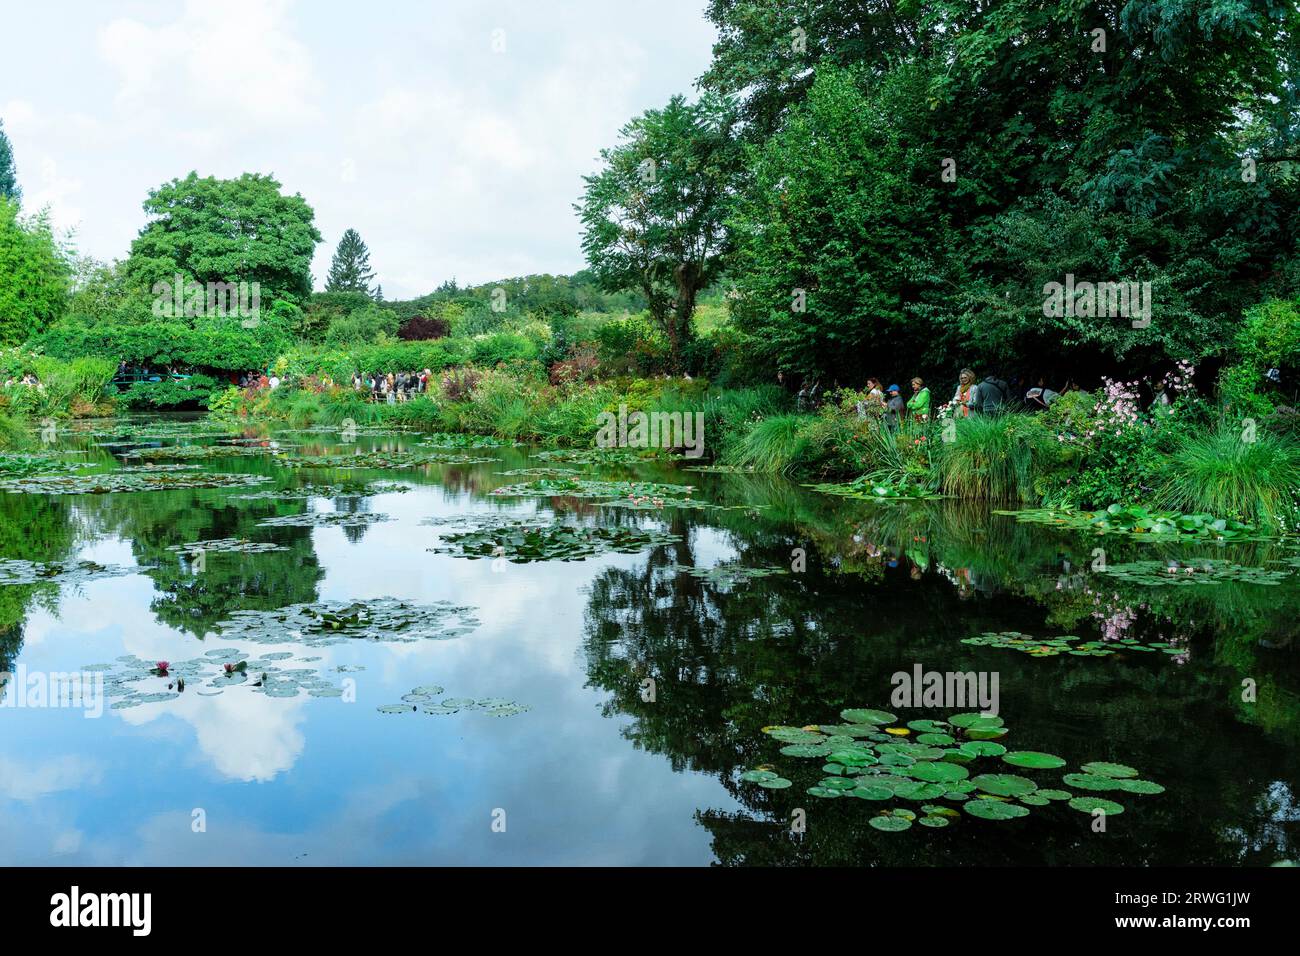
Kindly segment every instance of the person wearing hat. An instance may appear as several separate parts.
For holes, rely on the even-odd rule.
[[[897,384],[891,384],[887,390],[888,399],[886,403],[885,424],[892,431],[897,430],[902,420],[906,407],[905,403],[900,394],[901,390]]]
[[[1040,411],[1046,409],[1061,396],[1058,393],[1042,385],[1040,379],[1040,385],[1027,391],[1025,397],[1030,409]]]

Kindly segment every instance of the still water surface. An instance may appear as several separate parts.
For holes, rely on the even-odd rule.
[[[683,470],[672,462],[594,467],[535,459],[523,447],[436,450],[489,461],[438,462],[402,469],[290,468],[277,456],[429,451],[416,436],[282,432],[256,453],[187,460],[201,471],[268,476],[257,486],[68,495],[0,493],[0,561],[92,561],[122,573],[0,586],[0,670],[36,676],[100,665],[108,679],[161,660],[207,667],[178,694],[159,676],[121,685],[105,703],[140,697],[130,686],[168,695],[87,718],[78,708],[24,706],[10,678],[0,716],[0,861],[12,864],[681,864],[685,865],[1266,864],[1295,859],[1300,827],[1299,551],[1274,543],[1155,545],[1104,538],[1109,563],[1203,557],[1285,574],[1275,582],[1153,586],[1092,571],[1098,541],[952,502],[879,504],[831,498],[781,479]],[[1098,834],[1089,815],[1057,804],[1005,823],[961,815],[947,828],[883,832],[866,824],[882,804],[810,796],[821,762],[784,757],[764,726],[838,724],[844,707],[890,709],[902,724],[964,708],[893,708],[891,674],[922,669],[996,673],[1008,748],[1059,754],[1073,770],[1092,760],[1126,763],[1168,789],[1154,796],[1101,793],[1126,805]],[[571,561],[476,560],[430,550],[467,515],[557,516],[578,524],[665,530],[681,541]],[[467,608],[468,631],[450,639],[350,640],[307,646],[298,636],[220,625],[233,612],[384,598]],[[694,484],[696,497],[728,508],[628,510],[577,497],[490,497],[492,489],[537,478],[500,472],[548,466],[581,468],[579,477]],[[82,475],[141,465],[133,449],[224,442],[167,418],[157,438],[94,422],[56,446]],[[1155,652],[1041,658],[961,641],[992,631],[1171,644]],[[429,684],[455,699],[492,704],[445,714],[378,710]],[[274,516],[339,511],[387,516],[356,527],[260,527]],[[375,481],[398,482],[407,489],[308,497],[239,497],[252,493]],[[278,544],[275,552],[186,554],[168,548],[231,537]],[[296,671],[303,684],[275,697],[250,687],[269,657],[289,653],[270,667]],[[736,564],[783,571],[751,580],[696,577],[676,569]],[[793,779],[790,789],[763,789],[738,776],[765,765]],[[242,660],[252,680],[213,686],[211,676]],[[1061,772],[1031,772],[1042,787],[1060,787]],[[973,772],[1030,773],[990,760]],[[789,833],[794,809],[806,810],[807,832]]]

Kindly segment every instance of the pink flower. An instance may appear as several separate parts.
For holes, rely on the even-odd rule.
[[[156,668],[162,675],[166,675],[170,665],[169,661],[160,661],[156,663]]]

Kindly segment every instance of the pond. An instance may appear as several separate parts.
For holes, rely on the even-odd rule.
[[[1042,526],[960,502],[850,501],[781,479],[615,454],[560,454],[484,441],[439,447],[420,435],[317,430],[229,433],[202,420],[162,417],[83,423],[0,473],[0,669],[6,672],[0,742],[0,860],[7,864],[678,864],[691,865],[1270,864],[1295,859],[1300,829],[1300,550],[1277,541],[1153,543]],[[997,718],[972,717],[985,701],[898,697],[899,675],[970,674],[997,688]],[[63,694],[74,673],[86,694]]]

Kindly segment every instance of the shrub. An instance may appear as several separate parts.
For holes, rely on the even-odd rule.
[[[1264,529],[1277,530],[1297,528],[1297,495],[1300,491],[1300,445],[1295,440],[1261,431],[1224,423],[1212,430],[1183,438],[1173,452],[1156,498],[1160,506],[1188,513],[1207,513],[1223,518],[1233,518]]]
[[[397,333],[398,338],[407,341],[422,341],[433,340],[446,337],[450,334],[450,323],[444,319],[417,315],[410,318],[401,325]]]
[[[813,416],[802,414],[781,414],[757,420],[728,447],[725,457],[726,463],[766,472],[787,473],[811,456],[812,445],[808,432],[814,420]]]
[[[1037,469],[1036,458],[1042,458],[1048,451],[1049,434],[1044,425],[1032,416],[1009,414],[996,416],[978,416],[956,420],[947,434],[951,440],[941,440],[936,447],[943,493],[962,498],[976,498],[998,502],[1035,501],[1034,480]]]

